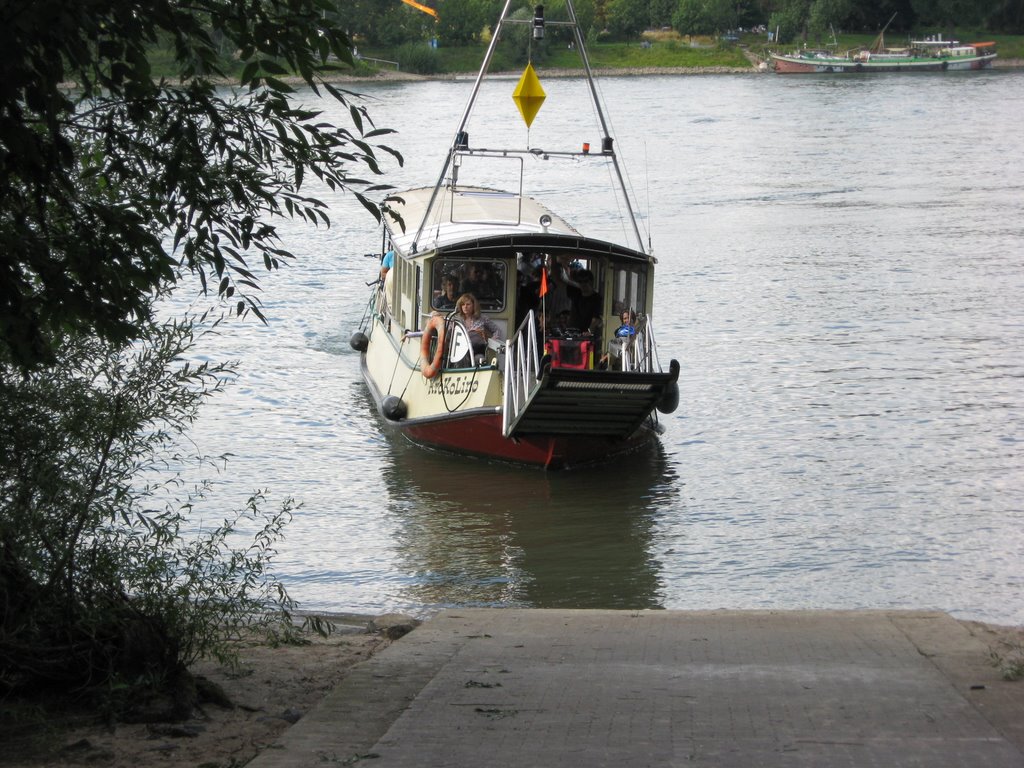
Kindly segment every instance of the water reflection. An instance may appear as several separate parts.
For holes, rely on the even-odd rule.
[[[659,608],[664,601],[659,563],[652,556],[652,532],[657,516],[676,495],[677,480],[658,443],[622,462],[619,469],[606,467],[562,473],[548,473],[431,452],[394,437],[384,472],[399,569],[409,574],[401,600],[427,606],[480,605],[548,607]]]

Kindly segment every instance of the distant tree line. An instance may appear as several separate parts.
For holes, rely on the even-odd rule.
[[[604,34],[616,39],[630,39],[649,29],[671,28],[682,34],[710,35],[738,29],[752,29],[762,25],[773,32],[777,30],[782,41],[823,35],[831,29],[849,32],[879,32],[891,18],[890,32],[965,30],[1012,34],[1024,33],[1024,0],[574,0],[573,6],[586,36]],[[438,10],[437,20],[397,0],[337,0],[338,12],[352,39],[376,46],[395,46],[434,38],[445,47],[478,43],[497,17],[505,0],[427,0],[423,3]],[[547,18],[565,18],[564,0],[544,2]],[[535,2],[520,2],[514,6],[517,15],[532,15]]]

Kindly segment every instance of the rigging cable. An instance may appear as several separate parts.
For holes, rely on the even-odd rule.
[[[593,78],[594,87],[602,106],[604,107],[603,111],[611,133],[615,134],[614,122],[612,114],[606,107],[607,101],[604,96],[601,80],[597,77]],[[635,192],[632,181],[625,163],[620,161],[619,165],[620,171],[624,177],[624,186],[622,193],[633,200],[640,200]],[[634,219],[638,227],[644,230],[650,243],[650,231],[644,226],[645,220],[634,213]],[[594,103],[593,108],[596,114],[599,106]],[[627,236],[625,242],[629,242],[629,232]],[[639,244],[642,250],[643,246],[642,239]]]
[[[643,141],[644,153],[644,169],[647,216],[647,220],[650,226],[645,228],[648,244],[648,254],[652,256],[653,252],[652,238],[651,234],[653,227],[653,223],[651,219],[652,213],[652,209],[650,201],[650,176],[646,136]]]

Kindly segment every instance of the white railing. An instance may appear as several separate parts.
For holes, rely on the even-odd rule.
[[[357,53],[353,56],[358,60],[366,61],[381,64],[388,64],[394,67],[396,71],[400,70],[400,62],[383,59],[365,56]]]
[[[508,438],[511,428],[527,405],[532,394],[539,384],[542,353],[536,330],[535,316],[532,309],[505,346],[505,356],[502,420],[503,434]],[[616,339],[611,341],[609,347],[618,344],[617,352],[621,365],[612,366],[614,370],[636,373],[661,372],[662,368],[658,359],[654,328],[650,316],[645,316],[638,321],[636,335],[624,341]]]
[[[625,343],[621,345],[622,370],[643,373],[660,372],[661,368],[657,353],[654,329],[651,317],[647,315],[639,320],[636,327],[636,334]]]
[[[537,387],[541,352],[537,337],[535,316],[532,309],[506,344],[502,418],[503,435],[509,436],[511,427],[527,404],[533,391]]]

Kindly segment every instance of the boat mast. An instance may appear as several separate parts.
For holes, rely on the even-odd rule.
[[[884,37],[885,32],[890,24],[895,19],[898,12],[894,12],[892,16],[884,26],[874,42],[870,50],[874,53],[882,52],[885,48]]]
[[[485,74],[488,68],[499,38],[502,24],[513,0],[506,0],[480,69],[478,73],[469,99],[444,162],[441,172],[412,243],[412,252],[417,253],[419,240],[432,212],[438,195],[456,152],[473,107]]]
[[[506,0],[462,116],[447,154],[442,169],[412,243],[412,253],[418,252],[418,243],[429,220],[454,158],[460,151],[468,149],[465,129],[470,117],[483,80],[487,72],[504,23],[532,24],[536,32],[539,25],[542,34],[544,25],[571,27],[576,47],[582,61],[593,104],[599,120],[602,133],[602,146],[599,155],[611,159],[618,183],[640,250],[646,253],[643,241],[616,153],[598,93],[572,0],[565,0],[569,21],[546,21],[543,17],[543,6],[537,5],[538,13],[533,20],[518,20],[506,18],[513,0]],[[560,153],[583,157],[589,153],[572,153]]]
[[[634,233],[641,251],[646,252],[643,241],[631,203],[628,192],[617,157],[613,147],[613,139],[610,135],[601,102],[597,92],[595,82],[582,36],[571,0],[566,0],[566,5],[577,47],[583,63],[593,102],[603,131],[602,152],[610,155]]]

